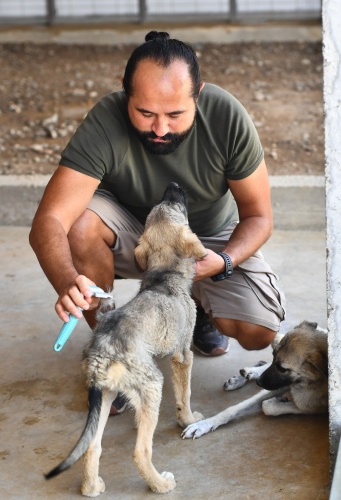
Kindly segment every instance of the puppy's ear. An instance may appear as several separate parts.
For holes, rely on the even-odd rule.
[[[134,252],[135,259],[138,266],[143,272],[147,269],[148,261],[148,255],[147,246],[142,240],[135,249]]]
[[[305,361],[307,363],[315,370],[322,374],[326,377],[328,377],[328,361],[327,356],[323,353],[319,351],[316,351],[309,353]]]
[[[178,239],[179,248],[183,255],[187,257],[193,257],[198,260],[204,258],[207,254],[206,250],[198,238],[196,234],[194,234],[187,226],[182,226],[179,232]]]
[[[311,322],[304,320],[298,325],[294,328],[305,328],[307,330],[316,330],[316,329],[318,325],[316,322]]]

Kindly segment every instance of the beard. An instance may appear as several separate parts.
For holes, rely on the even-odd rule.
[[[154,132],[145,132],[141,131],[134,126],[133,128],[138,137],[147,151],[153,154],[160,155],[167,155],[175,152],[182,142],[187,138],[194,127],[195,121],[195,119],[189,128],[183,132],[179,133],[168,133],[162,137],[158,137]],[[155,142],[152,140],[158,138],[168,142]]]

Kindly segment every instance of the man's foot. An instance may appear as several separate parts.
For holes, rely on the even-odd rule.
[[[116,415],[123,413],[127,406],[128,402],[124,394],[120,393],[119,392],[116,398],[113,402],[110,411],[109,415],[111,416]]]
[[[229,338],[219,332],[212,324],[208,316],[202,307],[197,307],[197,317],[193,337],[193,345],[195,349],[205,356],[218,356],[227,353],[229,349]]]

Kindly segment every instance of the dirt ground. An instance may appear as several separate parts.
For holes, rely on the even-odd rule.
[[[133,47],[123,46],[116,47],[9,44],[0,46],[0,174],[51,174],[58,164],[60,152],[86,113],[100,97],[121,88],[120,80],[128,57]],[[324,166],[323,100],[322,93],[322,43],[245,43],[236,45],[195,45],[200,60],[203,80],[220,85],[236,96],[246,108],[255,122],[265,150],[267,164],[271,175],[295,174],[323,174]]]

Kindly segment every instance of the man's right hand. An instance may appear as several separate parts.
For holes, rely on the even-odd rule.
[[[80,309],[87,310],[96,308],[100,299],[93,296],[90,286],[96,284],[84,275],[78,275],[74,282],[76,283],[70,285],[60,294],[55,306],[55,309],[59,317],[66,323],[69,319],[69,313],[80,319],[83,315]]]

